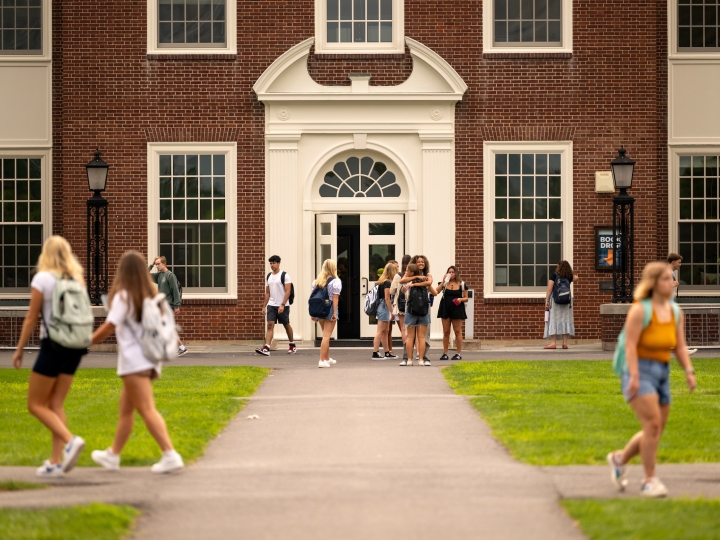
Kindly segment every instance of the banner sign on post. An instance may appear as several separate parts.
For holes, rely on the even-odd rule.
[[[622,235],[618,231],[616,247],[613,247],[613,232],[612,227],[595,227],[596,250],[595,265],[595,270],[601,270],[612,271],[614,257],[619,258],[617,262],[620,268],[622,263],[622,248]]]

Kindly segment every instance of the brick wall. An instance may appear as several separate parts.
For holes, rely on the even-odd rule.
[[[608,277],[594,271],[593,227],[610,223],[611,196],[594,194],[594,171],[607,169],[621,142],[636,161],[636,273],[648,261],[666,254],[666,126],[665,3],[658,0],[628,4],[619,0],[574,2],[574,54],[551,58],[546,55],[482,56],[482,11],[480,2],[405,0],[406,35],[433,49],[452,65],[470,87],[462,102],[457,104],[456,163],[458,249],[456,261],[471,287],[477,289],[475,336],[480,339],[539,338],[543,332],[543,306],[537,301],[491,302],[482,298],[483,232],[482,209],[482,141],[570,138],[574,141],[574,266],[581,279],[575,287],[576,338],[601,339],[600,304],[609,301],[609,295],[598,292],[598,282]],[[109,181],[111,275],[122,253],[131,247],[146,253],[146,145],[149,140],[229,140],[238,142],[238,242],[238,275],[242,283],[236,304],[193,303],[184,307],[179,318],[186,339],[249,339],[261,337],[262,324],[256,315],[263,297],[264,247],[264,108],[250,89],[259,76],[283,51],[314,34],[314,5],[312,0],[286,0],[279,2],[238,1],[238,56],[207,59],[147,58],[145,1],[66,0],[53,3],[53,97],[54,175],[53,230],[66,236],[85,263],[85,201],[88,197],[83,168],[98,145],[111,166]],[[407,53],[373,58],[365,56],[310,56],[309,67],[312,77],[321,84],[348,85],[348,72],[372,73],[371,85],[396,84],[408,77],[413,65]]]

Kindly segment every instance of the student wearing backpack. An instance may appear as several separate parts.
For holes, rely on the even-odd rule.
[[[294,291],[290,275],[280,269],[281,257],[274,255],[269,258],[271,271],[266,277],[265,296],[263,306],[263,314],[266,314],[266,326],[265,344],[254,351],[265,356],[270,356],[270,347],[273,337],[275,324],[279,323],[283,325],[287,333],[289,344],[288,354],[295,354],[297,350],[293,336],[293,330],[290,324],[290,307],[294,297]]]
[[[455,266],[450,266],[447,270],[445,277],[441,285],[443,296],[438,311],[437,317],[442,320],[443,330],[443,354],[439,360],[448,360],[448,354],[451,325],[455,334],[456,344],[456,354],[450,359],[455,360],[462,360],[461,354],[462,348],[462,334],[463,322],[467,317],[465,309],[465,304],[468,300],[468,288],[460,278],[459,273]]]
[[[40,350],[29,378],[27,410],[52,432],[52,456],[35,471],[38,477],[62,477],[74,467],[85,445],[85,441],[68,430],[63,404],[72,384],[75,373],[87,348],[83,350],[66,348],[51,342],[48,332],[48,326],[57,314],[53,313],[53,293],[60,277],[68,276],[85,287],[82,268],[73,254],[67,241],[59,236],[52,236],[44,242],[37,266],[37,271],[31,282],[31,300],[13,358],[14,368],[21,369],[24,349],[38,322],[38,315],[42,316],[43,322],[40,329]]]
[[[374,350],[372,356],[372,360],[395,359],[398,357],[393,354],[388,346],[388,331],[393,317],[392,313],[393,309],[390,291],[390,287],[394,278],[397,273],[397,265],[393,262],[388,262],[384,269],[376,284],[378,288],[377,307],[376,317],[377,323],[376,335],[374,339]],[[379,354],[379,348],[381,341],[383,346],[384,356]]]
[[[109,310],[106,320],[93,335],[93,343],[100,343],[115,331],[118,347],[118,363],[117,374],[122,378],[123,386],[120,398],[118,424],[112,446],[104,450],[96,450],[91,453],[92,460],[109,470],[118,470],[120,465],[120,454],[132,432],[135,410],[141,416],[148,430],[159,446],[162,452],[161,460],[150,468],[153,473],[167,473],[184,468],[182,457],[174,450],[164,419],[156,409],[152,388],[152,381],[161,375],[162,362],[155,363],[147,358],[140,341],[143,331],[141,324],[144,300],[156,298],[155,287],[146,270],[144,257],[134,251],[128,251],[121,258],[109,296]],[[173,313],[168,310],[171,319]]]
[[[614,368],[622,374],[621,388],[625,401],[629,403],[643,428],[629,440],[624,449],[608,453],[607,459],[611,469],[611,481],[621,492],[627,485],[626,464],[635,456],[640,454],[645,472],[640,495],[651,498],[667,496],[667,489],[655,475],[657,448],[669,415],[671,398],[669,382],[670,378],[669,362],[672,349],[684,371],[688,387],[692,392],[696,386],[695,374],[687,351],[684,332],[684,317],[678,305],[671,302],[673,290],[673,279],[670,267],[663,262],[653,262],[646,266],[634,294],[635,302],[629,309],[624,328],[624,364],[621,360],[623,340],[619,335]]]
[[[309,308],[311,319],[320,324],[322,331],[322,337],[318,368],[326,368],[337,363],[330,355],[330,338],[337,322],[338,316],[338,306],[339,296],[342,290],[342,284],[337,274],[336,263],[332,260],[328,259],[323,262],[322,268],[316,279],[312,284],[312,291],[309,303]]]
[[[578,275],[573,273],[572,269],[567,261],[563,260],[558,263],[554,273],[550,276],[545,296],[545,310],[549,312],[549,317],[545,324],[544,339],[551,339],[551,343],[543,349],[556,349],[557,336],[562,334],[562,349],[568,349],[568,336],[574,335],[575,331],[571,297],[570,292],[570,284],[578,281]]]
[[[393,303],[393,308],[392,312],[399,328],[401,333],[401,338],[404,350],[407,334],[404,323],[405,311],[405,295],[402,291],[400,281],[404,275],[408,264],[410,263],[411,257],[405,254],[402,259],[401,267],[394,277],[390,287],[390,293]],[[392,354],[392,324],[388,333],[388,345]],[[406,360],[407,356],[405,351],[404,357]]]
[[[151,270],[156,267],[157,273],[150,272],[151,278],[158,288],[158,291],[165,295],[176,316],[179,314],[182,301],[181,294],[181,288],[177,278],[174,273],[170,272],[167,266],[167,260],[165,256],[159,256],[154,259],[153,264],[148,268]],[[177,356],[183,356],[187,351],[179,336],[177,337],[179,345]]]
[[[407,268],[405,276],[400,280],[406,295],[406,305],[405,324],[408,334],[403,361],[399,364],[413,366],[413,348],[417,347],[419,365],[431,366],[430,362],[426,355],[429,348],[428,338],[431,319],[430,310],[430,295],[436,296],[437,292],[432,285],[432,277],[429,262],[424,255],[415,255],[411,260]],[[410,340],[411,333],[414,339]],[[411,265],[415,270],[410,270]],[[409,276],[407,271],[412,272]]]

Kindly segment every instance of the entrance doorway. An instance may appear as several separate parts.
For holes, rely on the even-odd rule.
[[[405,249],[405,233],[404,214],[316,214],[316,273],[326,258],[334,258],[337,263],[339,277],[343,285],[338,307],[339,319],[335,334],[338,339],[353,340],[371,338],[375,337],[377,321],[374,316],[367,316],[364,312],[364,304],[366,295],[374,286],[388,261],[401,259]]]

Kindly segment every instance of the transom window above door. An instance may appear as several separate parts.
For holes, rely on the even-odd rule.
[[[387,169],[386,165],[369,157],[351,157],[346,160],[337,162],[324,176],[323,183],[319,188],[320,197],[388,197],[393,198],[400,197],[402,192],[395,175]]]
[[[403,0],[316,0],[316,32],[315,53],[404,53],[403,18]]]

